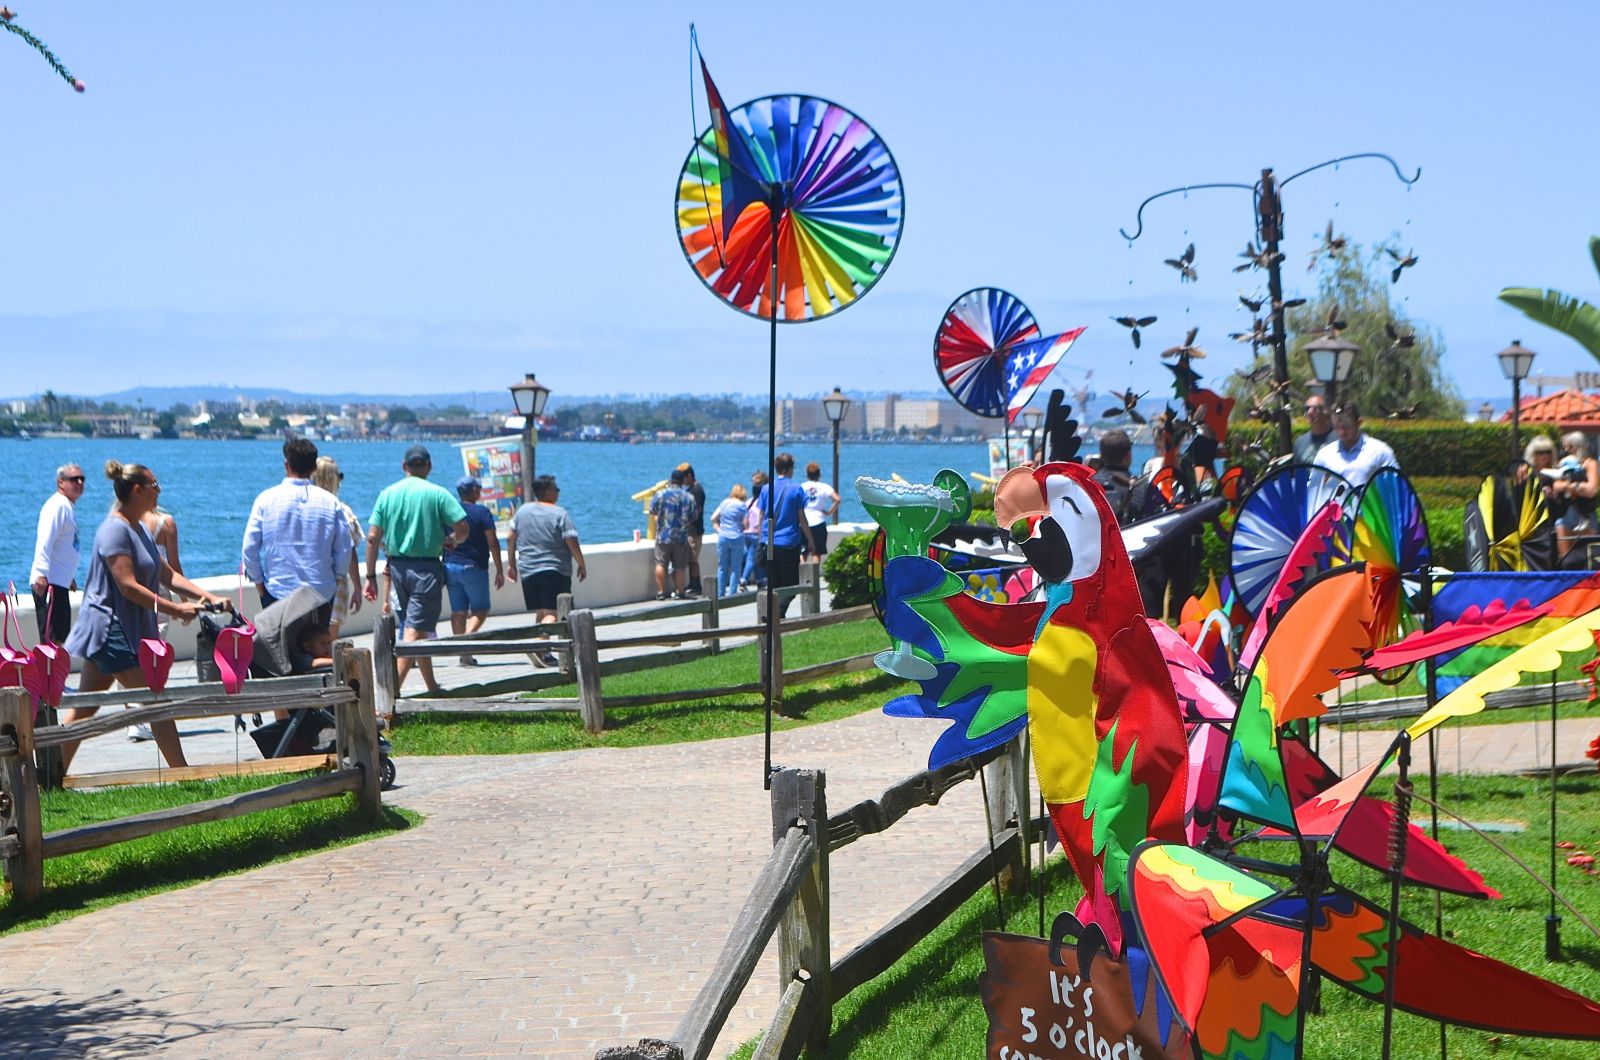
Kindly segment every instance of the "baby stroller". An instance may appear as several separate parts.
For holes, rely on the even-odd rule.
[[[256,638],[250,669],[251,677],[270,678],[331,671],[331,663],[323,657],[330,649],[327,631],[331,608],[313,589],[302,587],[255,615]],[[263,724],[260,714],[253,716],[254,727],[247,731],[267,759],[335,752],[336,743],[336,720],[331,712],[316,707],[290,711],[290,718]],[[219,680],[211,650],[219,630],[245,621],[232,615],[214,615],[202,614],[199,634],[200,680]],[[379,735],[379,779],[384,790],[393,787],[396,774],[389,741]],[[242,716],[235,723],[244,730]]]

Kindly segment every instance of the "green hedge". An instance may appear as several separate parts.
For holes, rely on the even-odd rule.
[[[1509,424],[1450,421],[1404,421],[1371,420],[1363,422],[1364,429],[1391,446],[1402,469],[1410,475],[1481,477],[1506,468],[1510,456],[1511,429]],[[1248,442],[1258,442],[1275,451],[1275,431],[1268,423],[1234,423],[1230,429],[1230,445],[1237,453]],[[1559,443],[1560,428],[1552,424],[1523,424],[1520,435],[1522,445],[1538,434],[1547,434]],[[1293,429],[1296,436],[1309,429],[1305,421],[1296,421]]]
[[[869,561],[870,548],[875,534],[862,532],[851,534],[829,543],[829,550],[822,566],[822,572],[830,592],[832,609],[840,609],[872,603],[873,595]]]

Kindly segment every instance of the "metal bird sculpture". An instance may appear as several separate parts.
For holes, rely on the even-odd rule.
[[[1390,322],[1385,324],[1385,330],[1391,341],[1390,350],[1413,348],[1416,344],[1416,334],[1411,331],[1401,332],[1394,323]]]
[[[1254,348],[1270,343],[1271,337],[1267,320],[1258,317],[1252,320],[1252,330],[1229,333],[1231,338],[1239,342],[1249,342]]]
[[[1240,294],[1238,299],[1241,305],[1248,309],[1254,315],[1259,314],[1266,303],[1265,299],[1253,299],[1247,296]]]
[[[1387,418],[1397,420],[1410,420],[1416,418],[1421,409],[1422,403],[1420,401],[1407,406],[1403,406],[1392,411],[1387,414]]]
[[[1111,392],[1110,396],[1115,398],[1122,402],[1120,406],[1107,409],[1101,415],[1106,418],[1117,418],[1126,415],[1136,424],[1143,424],[1147,422],[1146,417],[1138,411],[1137,404],[1147,394],[1143,393],[1137,394],[1130,388],[1123,392]]]
[[[1336,304],[1331,306],[1326,318],[1322,326],[1311,330],[1312,332],[1319,333],[1325,336],[1336,337],[1348,326],[1347,321],[1341,318],[1338,305]]]
[[[1116,322],[1130,330],[1132,342],[1135,349],[1141,348],[1141,329],[1149,326],[1157,321],[1157,316],[1136,317],[1130,315],[1111,318]]]
[[[1203,358],[1207,356],[1205,351],[1194,345],[1199,329],[1198,327],[1191,327],[1183,343],[1166,349],[1161,352],[1160,356],[1164,358],[1176,358],[1183,362],[1190,359]]]
[[[1273,306],[1274,312],[1296,308],[1305,305],[1307,300],[1303,297],[1294,299],[1272,302]]]
[[[1231,375],[1242,383],[1252,387],[1257,386],[1271,378],[1273,371],[1272,364],[1260,364],[1246,371],[1236,369]]]
[[[1190,243],[1182,255],[1177,258],[1164,259],[1164,263],[1178,271],[1180,276],[1180,282],[1192,282],[1197,280],[1197,271],[1194,266],[1195,254],[1195,245]]]
[[[1330,220],[1322,237],[1320,245],[1310,253],[1310,260],[1307,271],[1313,271],[1321,257],[1337,258],[1347,245],[1347,238],[1335,235],[1333,221]]]
[[[1415,266],[1419,260],[1414,250],[1410,250],[1404,256],[1392,248],[1385,247],[1385,252],[1397,263],[1391,274],[1391,283],[1397,283],[1405,269]]]
[[[1282,260],[1283,256],[1281,252],[1273,252],[1264,247],[1258,249],[1253,242],[1248,241],[1244,251],[1237,256],[1244,260],[1244,264],[1235,267],[1233,271],[1237,273],[1259,268],[1270,268],[1274,262]]]

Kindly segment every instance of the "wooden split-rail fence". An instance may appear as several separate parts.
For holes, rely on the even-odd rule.
[[[874,614],[870,605],[821,613],[819,588],[814,581],[802,585],[723,598],[692,599],[601,614],[571,607],[571,596],[562,596],[556,622],[422,641],[397,641],[395,615],[383,615],[374,637],[379,715],[427,713],[482,714],[577,712],[586,730],[596,734],[604,730],[606,709],[676,702],[690,696],[701,698],[760,693],[776,709],[781,709],[786,686],[869,669],[876,651],[792,669],[784,669],[782,635],[866,618]],[[559,666],[510,680],[452,690],[446,697],[398,698],[398,659],[436,658],[463,655],[542,655],[555,654]],[[756,638],[760,659],[752,680],[732,685],[636,695],[604,695],[603,680],[606,676],[667,666],[721,652],[724,638]],[[598,628],[699,614],[702,628],[602,637]],[[493,698],[483,693],[527,692],[560,684],[576,684],[577,696],[533,698]],[[729,605],[753,602],[757,605],[755,623],[723,626],[721,619]],[[780,616],[779,602],[793,598],[800,602],[800,617],[791,619]],[[600,652],[658,647],[675,649],[600,659]],[[777,651],[769,653],[769,622],[778,621]]]
[[[43,892],[45,859],[96,849],[193,824],[224,819],[353,792],[362,811],[375,817],[381,810],[378,728],[374,703],[375,682],[371,654],[342,640],[335,647],[333,677],[292,678],[248,682],[239,694],[225,695],[217,684],[164,691],[120,691],[63,697],[63,708],[117,703],[134,705],[71,723],[36,726],[33,697],[19,687],[0,691],[0,861],[7,891],[20,903],[34,900]],[[48,833],[42,831],[39,771],[50,768],[50,751],[86,739],[118,732],[133,724],[289,710],[323,707],[336,718],[336,749],[324,772],[257,790]],[[242,771],[228,765],[159,770],[159,780],[182,780]],[[270,759],[260,769],[289,772],[317,764],[298,759]],[[126,782],[139,779],[122,774],[100,774],[76,778],[81,784]]]
[[[785,769],[774,774],[771,792],[773,848],[745,902],[712,971],[670,1039],[642,1039],[635,1044],[600,1048],[595,1060],[702,1060],[708,1055],[774,934],[778,936],[780,999],[753,1057],[762,1060],[797,1057],[802,1049],[826,1050],[835,1004],[888,969],[995,876],[1015,892],[1028,885],[1030,835],[1037,822],[1029,818],[1029,770],[1020,737],[975,759],[907,777],[878,796],[830,816],[827,809],[824,771]],[[916,902],[836,961],[830,952],[829,898],[836,884],[830,872],[830,855],[853,842],[887,830],[915,807],[936,805],[948,790],[975,776],[984,769],[992,838]]]

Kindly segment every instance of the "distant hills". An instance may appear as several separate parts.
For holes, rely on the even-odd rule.
[[[485,413],[510,410],[511,400],[507,386],[473,391],[417,394],[340,392],[316,393],[277,388],[205,384],[186,386],[143,386],[102,394],[70,394],[100,402],[111,402],[161,411],[178,404],[193,406],[200,402],[227,403],[241,399],[258,401],[277,400],[292,405],[327,405],[360,404],[389,406],[400,405],[420,408],[458,406]],[[577,395],[553,392],[549,402],[551,411],[565,405],[609,401],[646,402],[685,395],[637,394]],[[903,399],[918,399],[944,396],[942,391],[896,391]],[[887,391],[851,392],[853,399],[881,399]],[[754,404],[766,402],[766,394],[744,394],[732,396]],[[785,398],[821,398],[822,390],[813,394],[781,395]],[[1,400],[23,399],[36,400],[39,394],[15,395]],[[60,396],[69,396],[68,391],[61,391]]]

